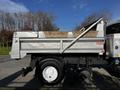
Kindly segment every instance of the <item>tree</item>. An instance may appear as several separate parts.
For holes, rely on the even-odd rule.
[[[12,41],[13,31],[2,30],[1,32],[0,30],[0,35],[1,39],[0,37],[0,42],[3,43],[3,46],[9,46],[9,45]]]
[[[110,22],[111,20],[111,13],[107,11],[103,11],[99,12],[93,13],[89,15],[84,19],[82,23],[75,28],[75,30],[79,30],[83,27],[85,27],[90,24],[94,22],[100,18],[103,18],[106,22]]]
[[[54,31],[58,30],[56,26],[53,24],[54,18],[54,16],[44,12],[40,12],[40,11],[34,14],[34,25],[36,25],[38,27],[39,31]]]

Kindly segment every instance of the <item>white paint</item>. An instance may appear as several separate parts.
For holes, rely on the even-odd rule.
[[[45,38],[45,35],[43,31],[40,31],[39,34],[39,38]]]
[[[68,37],[73,37],[73,33],[72,32],[68,32]]]
[[[58,72],[56,68],[52,66],[48,66],[45,68],[44,69],[42,73],[44,79],[50,83],[51,82],[57,79],[58,75]]]
[[[101,20],[97,25],[96,31],[98,31],[97,37],[104,37],[105,24],[103,20]]]
[[[32,38],[30,37],[35,38],[37,38],[37,33],[39,32],[35,32],[29,31],[30,32],[24,31],[26,32],[22,31],[24,32],[15,32],[13,37],[17,38],[15,37],[20,38],[18,37],[22,38],[24,37],[27,38],[25,37],[29,38],[28,37]]]
[[[10,52],[11,56],[11,58],[20,58],[20,51],[19,53],[20,49],[20,48],[19,44],[20,46],[19,42],[19,38],[13,38],[13,42],[12,40],[13,44],[12,42],[12,48]]]

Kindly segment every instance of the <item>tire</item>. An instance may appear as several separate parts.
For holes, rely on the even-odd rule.
[[[48,59],[44,59],[39,65],[39,69],[38,67],[36,68],[37,76],[38,78],[42,80],[43,83],[48,84],[56,84],[60,82],[63,78],[64,74],[63,76],[64,72],[63,74],[63,63],[55,59],[49,58]]]

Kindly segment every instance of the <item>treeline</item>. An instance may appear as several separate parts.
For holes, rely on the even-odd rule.
[[[26,13],[10,13],[0,12],[0,46],[7,46],[11,45],[8,43],[11,43],[12,37],[14,31],[55,31],[59,29],[54,25],[54,21],[55,17],[52,15],[48,13],[43,12],[39,11],[41,12],[31,13],[32,12]]]
[[[54,18],[54,16],[49,14],[49,13],[42,12],[30,13],[31,12],[27,13],[8,13],[0,12],[0,29],[3,30],[10,30],[14,31],[23,30],[41,30],[46,31],[57,30],[56,26],[53,24]]]

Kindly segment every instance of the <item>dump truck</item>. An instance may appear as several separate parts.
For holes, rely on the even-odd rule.
[[[119,66],[120,62],[119,64],[120,58],[119,60],[120,54],[120,35],[119,33],[106,35],[106,23],[101,17],[100,19],[94,22],[88,26],[86,27],[81,28],[81,30],[77,31],[70,32],[50,31],[18,31],[14,32],[12,44],[12,48],[10,54],[12,59],[19,59],[24,58],[28,53],[31,57],[31,61],[29,66],[22,70],[24,71],[23,76],[26,76],[27,73],[31,71],[35,68],[35,77],[36,77],[40,80],[46,84],[55,84],[61,82],[65,76],[66,70],[71,69],[69,70],[80,71],[84,68],[85,69],[89,71],[91,71],[91,67],[115,66]],[[87,75],[90,76],[92,75]]]

